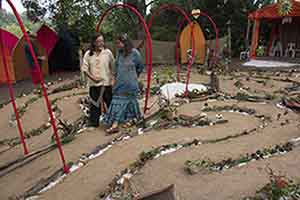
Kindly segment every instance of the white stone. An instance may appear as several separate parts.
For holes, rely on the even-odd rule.
[[[112,145],[108,145],[107,147],[101,150],[96,154],[93,154],[89,156],[90,161],[91,160],[96,158],[100,156],[112,147]]]
[[[240,167],[247,165],[247,163],[245,162],[243,163],[241,163],[237,166]]]
[[[132,137],[128,136],[126,136],[121,140],[126,141],[124,140],[128,140]]]
[[[158,121],[159,120],[155,120],[155,121],[150,122],[150,126],[151,126],[155,125]]]
[[[140,135],[144,134],[144,132],[142,128],[139,128],[138,131],[138,135]]]
[[[288,67],[299,66],[300,64],[298,63],[291,63],[285,62],[273,61],[269,60],[271,61],[263,60],[251,60],[243,64],[243,66],[248,67],[248,66],[253,67]]]
[[[166,84],[160,88],[161,92],[161,94],[169,100],[174,99],[176,94],[180,94],[178,95],[184,94],[186,88],[186,84],[178,82],[174,82],[176,83],[170,83]],[[201,84],[189,84],[188,86],[188,90],[191,91],[192,91],[195,89],[196,89],[201,92],[205,92],[207,91],[207,87]]]
[[[44,192],[52,188],[56,185],[62,181],[63,181],[63,179],[68,175],[64,174],[62,176],[58,177],[55,181],[51,182],[45,187],[40,191],[38,192],[39,194]]]
[[[71,166],[70,171],[71,173],[77,170],[83,166],[84,166],[84,164],[80,162],[77,164],[75,164]]]
[[[32,196],[30,197],[24,199],[26,200],[35,200],[39,198],[39,196]]]

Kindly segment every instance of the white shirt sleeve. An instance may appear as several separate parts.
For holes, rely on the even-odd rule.
[[[84,56],[83,59],[83,61],[81,67],[81,71],[84,72],[89,72],[89,51],[87,51]]]
[[[110,58],[109,63],[113,74],[115,70],[115,59],[113,54],[108,48],[109,56],[109,60]]]

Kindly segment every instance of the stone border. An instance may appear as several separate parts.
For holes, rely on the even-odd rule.
[[[137,125],[143,127],[136,130],[130,129],[122,133],[110,142],[98,146],[91,152],[83,155],[80,160],[74,163],[71,168],[77,170],[85,165],[91,160],[96,158],[100,156],[108,150],[115,144],[122,141],[127,140],[136,136],[141,135],[153,129],[155,125],[162,116],[167,114],[169,110],[161,109],[150,116],[142,122]],[[139,160],[134,163],[129,166],[137,168],[132,171],[136,171],[145,165],[144,160],[148,161],[158,157],[165,154],[171,153],[180,149],[183,148],[189,147],[193,145],[207,144],[212,143],[216,143],[224,141],[251,134],[257,131],[257,127],[248,131],[244,131],[238,134],[234,135],[226,136],[227,137],[211,140],[206,140],[202,141],[197,139],[191,141],[183,144],[174,144],[166,145],[157,148],[150,152],[142,154],[142,162]],[[42,183],[46,187],[37,189],[35,188],[40,186],[38,185],[33,187],[22,195],[27,198],[38,195],[41,192],[43,192],[53,187],[57,184],[61,182],[67,175],[65,174],[60,177],[57,177],[53,182],[53,178],[47,179],[48,180],[52,180],[52,182]],[[218,120],[204,125],[205,126],[213,125],[221,123],[226,123],[227,121],[222,120]],[[37,193],[31,192],[39,190],[40,192]],[[84,105],[81,105],[82,109],[84,109]],[[124,175],[128,173],[120,173]],[[54,173],[51,177],[56,175]],[[126,170],[121,172],[128,171]],[[140,163],[144,163],[143,165]]]

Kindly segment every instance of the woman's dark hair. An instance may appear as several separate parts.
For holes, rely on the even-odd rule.
[[[124,52],[125,56],[129,55],[132,51],[132,50],[134,47],[132,41],[131,41],[126,33],[119,35],[117,39],[123,43],[124,45]]]
[[[93,55],[96,50],[95,41],[96,43],[97,38],[101,36],[104,37],[102,33],[97,33],[93,34],[93,35],[90,42],[89,52],[89,56],[93,56]],[[105,49],[105,46],[104,47]]]

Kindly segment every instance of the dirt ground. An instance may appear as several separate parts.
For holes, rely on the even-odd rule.
[[[175,183],[177,198],[182,200],[217,199],[241,199],[246,196],[255,195],[256,191],[268,183],[268,175],[265,170],[268,166],[276,171],[280,171],[293,179],[300,180],[298,169],[300,162],[300,146],[286,154],[252,162],[242,167],[235,167],[221,172],[201,173],[190,175],[184,170],[184,164],[187,160],[204,159],[209,159],[215,162],[230,158],[235,159],[242,155],[285,143],[294,138],[300,138],[300,115],[285,107],[278,106],[282,97],[288,95],[282,91],[287,87],[300,80],[300,73],[283,72],[278,75],[274,72],[255,72],[239,71],[219,76],[221,92],[234,96],[241,92],[251,95],[261,96],[274,95],[274,99],[259,102],[239,101],[232,99],[210,99],[205,101],[182,104],[177,110],[178,115],[182,114],[192,116],[203,113],[207,114],[208,118],[215,119],[217,114],[221,114],[229,123],[200,127],[181,127],[157,130],[153,129],[141,135],[134,136],[125,140],[117,142],[108,150],[100,156],[91,160],[85,165],[76,171],[69,174],[59,183],[52,188],[38,195],[38,199],[79,199],[94,199],[107,189],[115,176],[139,158],[141,153],[163,145],[178,143],[182,143],[196,139],[203,141],[217,141],[196,146],[188,147],[150,161],[136,174],[131,179],[131,181],[141,195]],[[7,199],[19,197],[42,181],[48,178],[62,167],[57,148],[0,177],[0,199]],[[99,145],[105,144],[120,136],[116,135],[106,136],[103,127],[91,130],[86,130],[69,143],[64,145],[63,148],[67,162],[76,162],[85,154],[90,153]],[[79,104],[81,98],[85,96],[87,89],[73,89],[49,95],[50,100],[58,99],[56,104],[61,113],[57,118],[74,122],[83,114]],[[43,99],[39,99],[29,105],[21,118],[25,130],[29,131],[48,123],[49,117],[45,108]],[[0,140],[11,139],[18,136],[17,128],[9,125],[12,113],[11,105],[9,104],[0,109]],[[39,135],[30,137],[27,140],[30,151],[36,151],[51,144],[52,129],[49,127]],[[0,144],[0,167],[7,163],[22,157],[22,150],[21,145],[11,146]],[[234,106],[256,110],[254,115],[247,115],[229,110],[204,112],[202,108],[218,106]],[[208,84],[210,80],[208,74],[200,74],[194,69],[190,83],[197,83]],[[27,96],[17,98],[18,108],[35,95],[30,92]],[[50,87],[55,88],[72,81],[72,78],[67,78]],[[251,134],[243,135],[230,139],[229,136],[255,129]],[[153,113],[159,109],[159,105],[155,104],[148,113]],[[152,96],[150,100],[150,106],[157,101],[157,96]],[[143,111],[143,99],[140,99],[140,106]],[[264,121],[261,116],[267,118],[271,121]],[[161,72],[161,68],[156,68],[157,73]],[[217,139],[228,138],[224,140]]]
[[[36,87],[32,82],[32,81],[28,79],[29,80],[23,80],[16,83],[12,85],[13,87],[15,97],[19,97],[22,94],[30,94]],[[61,73],[54,74],[50,76],[44,77],[45,83],[52,82],[60,80],[66,80],[73,79],[79,76],[79,73],[77,72],[59,72]],[[8,90],[7,85],[3,83],[3,84],[0,85],[0,103],[6,102],[10,100],[10,98],[8,94]]]

